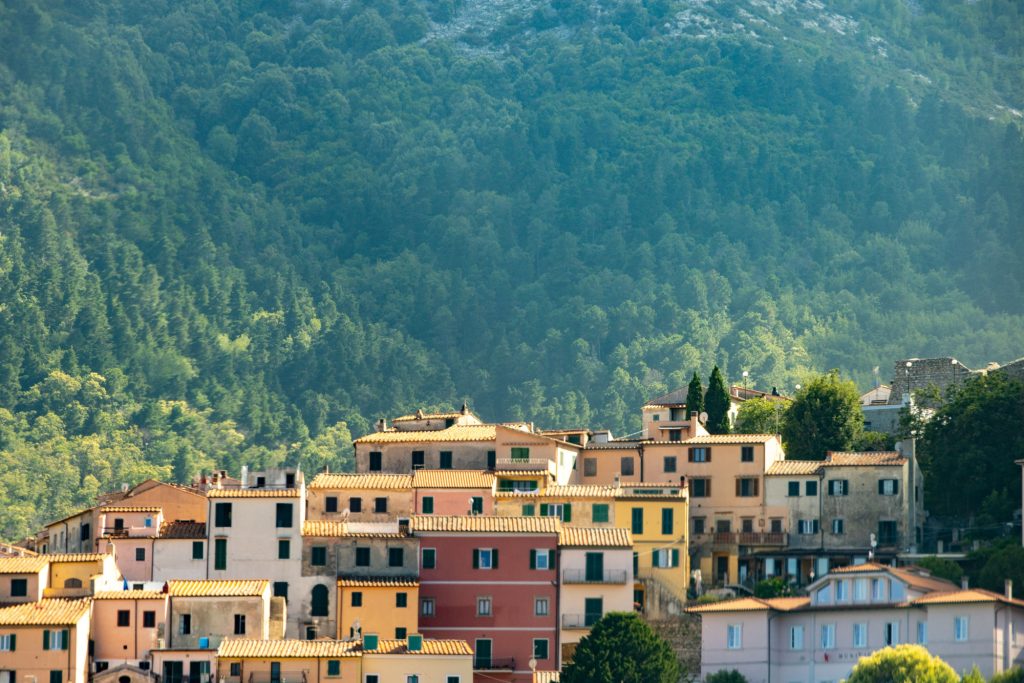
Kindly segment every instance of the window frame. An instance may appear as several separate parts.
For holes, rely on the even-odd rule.
[[[727,624],[726,645],[726,649],[731,650],[738,650],[742,649],[742,628],[743,624]]]

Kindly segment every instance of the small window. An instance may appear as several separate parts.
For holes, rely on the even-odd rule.
[[[421,565],[423,569],[432,569],[436,567],[436,549],[432,548],[422,548],[422,560]]]
[[[879,481],[879,495],[893,496],[898,494],[898,480],[894,479],[883,479]]]
[[[244,635],[246,632],[246,616],[243,614],[234,614],[234,635]]]
[[[146,548],[135,548],[135,557],[136,561],[145,561],[146,557]]]
[[[770,521],[770,533],[783,533],[783,520],[780,518],[771,518]]]
[[[742,533],[753,533],[754,529],[754,522],[753,518],[745,517],[741,519],[741,529],[740,529]]]
[[[853,626],[853,648],[866,648],[868,645],[868,631],[866,623],[855,623]]]
[[[828,480],[828,494],[832,496],[846,496],[849,492],[849,484],[848,480],[835,479],[837,480]]]
[[[435,613],[435,602],[433,598],[422,598],[421,601],[421,615],[426,616],[433,616]]]
[[[804,647],[804,626],[795,626],[790,628],[790,650],[802,650]]]
[[[754,462],[754,446],[741,446],[741,462]]]
[[[215,503],[215,527],[232,527],[232,503],[223,502]]]
[[[957,642],[963,642],[969,640],[969,617],[965,616],[959,616],[954,618],[954,637]]]
[[[179,617],[179,633],[183,635],[191,634],[192,630],[192,623],[190,614],[180,614]]]
[[[388,567],[402,567],[404,564],[404,548],[400,547],[393,547],[388,549]]]
[[[151,610],[143,611],[143,628],[154,628],[156,625],[156,612]]]
[[[597,475],[597,458],[583,458],[583,474],[587,477],[592,477]]]
[[[893,621],[895,622],[887,622],[884,626],[884,642],[886,646],[897,645],[900,643],[900,622]]]
[[[278,539],[278,559],[290,559],[290,539]]]
[[[431,496],[425,496],[422,500],[422,514],[434,514],[434,498]]]
[[[328,660],[327,673],[328,677],[336,677],[341,675],[341,664],[340,660]]]
[[[592,505],[592,523],[605,523],[609,522],[609,505],[604,503],[596,503]]]
[[[805,484],[805,496],[816,496],[818,492],[818,481],[807,481]]]
[[[620,461],[620,471],[622,476],[634,476],[634,459],[631,457],[622,457]]]
[[[798,520],[798,533],[805,535],[817,534],[819,531],[819,520]]]
[[[661,516],[661,531],[662,535],[670,535],[674,533],[674,512],[672,508],[663,508]]]
[[[676,456],[664,456],[664,473],[677,473],[677,460]]]
[[[706,463],[711,461],[711,449],[707,447],[693,447],[689,449],[689,461],[696,463]]]
[[[490,597],[477,597],[477,616],[492,616],[492,601]]]
[[[832,519],[832,535],[844,535],[844,520],[840,518]]]
[[[405,592],[397,592],[396,595],[396,608],[406,608],[407,604],[408,594]]]
[[[800,481],[789,481],[788,484],[788,491],[787,495],[790,497],[800,497]]]
[[[917,621],[917,643],[923,645],[927,644],[927,621]]]
[[[235,677],[241,677],[241,662],[230,663],[230,676]]]
[[[533,659],[542,660],[548,659],[549,655],[549,639],[533,639]]]
[[[535,504],[523,504],[522,507],[522,516],[534,516],[536,513],[536,508]]]
[[[849,581],[844,579],[836,581],[836,598],[837,602],[845,602],[849,600]]]
[[[369,454],[369,471],[382,471],[382,452],[372,451]]]
[[[702,517],[693,517],[692,520],[693,530],[692,534],[698,535],[706,533],[706,518]]]
[[[497,567],[497,550],[488,548],[489,549],[474,549],[474,560],[473,567],[476,569],[493,569]]]
[[[547,616],[549,613],[549,599],[545,597],[535,598],[535,616]]]
[[[395,632],[395,639],[400,640],[404,640],[407,635],[407,627],[396,627]]]
[[[439,465],[440,469],[452,469],[452,451],[440,451],[440,461]]]
[[[130,610],[117,610],[117,627],[130,627]]]
[[[530,449],[527,447],[511,447],[511,458],[513,462],[528,462],[530,458]]]
[[[335,496],[328,496],[325,500],[325,511],[328,513],[334,513],[338,512],[338,498]]]
[[[311,549],[311,566],[326,566],[326,562],[327,548],[324,546],[313,546]]]
[[[214,569],[218,571],[226,570],[227,560],[227,538],[217,538],[215,541],[215,548]]]
[[[727,649],[742,649],[742,625],[727,625]]]
[[[281,597],[287,600],[288,596],[288,582],[278,581],[273,583],[273,597]]]
[[[293,503],[277,503],[275,519],[277,528],[291,528],[293,525]]]
[[[835,644],[836,624],[825,624],[821,626],[821,636],[820,645],[822,650],[830,650],[835,648]]]
[[[377,497],[374,501],[374,513],[386,513],[388,508],[388,499],[385,497]]]
[[[702,498],[711,496],[711,480],[708,478],[695,478],[690,480],[690,496],[693,498]]]
[[[361,607],[363,604],[363,595],[361,591],[353,591],[350,595],[350,603],[352,607]]]
[[[554,551],[546,549],[530,549],[530,568],[537,570],[548,570],[554,568]]]
[[[371,564],[371,549],[368,547],[356,547],[356,558],[355,565],[361,567],[369,567]]]
[[[643,534],[644,530],[644,513],[643,508],[632,508],[631,513],[631,532],[634,534]]]
[[[349,511],[352,513],[359,513],[363,510],[361,504],[362,502],[361,498],[357,497],[351,497],[349,500]]]
[[[192,559],[204,559],[204,541],[192,541]]]
[[[740,478],[736,480],[736,497],[755,497],[759,495],[759,480],[756,478]]]

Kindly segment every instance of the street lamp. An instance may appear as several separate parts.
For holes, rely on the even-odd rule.
[[[747,397],[747,387],[749,372],[745,370],[742,373],[743,382],[744,386],[744,399],[748,398]]]

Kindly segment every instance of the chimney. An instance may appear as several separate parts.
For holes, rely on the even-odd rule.
[[[462,415],[468,415],[469,413],[468,403],[464,402],[461,407],[461,411],[460,411]]]
[[[1007,600],[1013,600],[1013,579],[1004,579],[1004,594]]]
[[[969,578],[967,575],[963,575],[961,579],[961,589],[964,590],[968,590],[969,588]]]
[[[248,469],[247,465],[242,465],[240,475],[240,488],[244,489],[248,488]]]
[[[424,415],[422,409],[417,409],[415,413],[416,420],[417,419],[423,419]]]
[[[382,432],[386,430],[386,421],[383,417],[378,419],[376,423],[375,431]]]

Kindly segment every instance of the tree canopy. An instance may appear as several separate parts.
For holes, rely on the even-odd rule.
[[[812,379],[797,392],[787,412],[782,431],[788,457],[816,460],[824,459],[826,452],[848,450],[863,427],[863,415],[859,400],[859,393],[852,381],[841,379],[837,369]]]
[[[852,670],[850,676],[846,679],[846,683],[958,683],[960,678],[953,668],[936,656],[931,655],[923,646],[905,644],[893,647],[887,647],[859,660]]]
[[[705,408],[708,415],[707,428],[711,434],[725,434],[730,432],[730,421],[729,412],[731,405],[728,386],[719,368],[716,364],[711,373],[708,386],[704,400]]]
[[[662,639],[635,613],[612,612],[604,615],[578,644],[571,663],[563,669],[560,679],[563,683],[677,683],[681,674],[680,664],[668,643]]]

